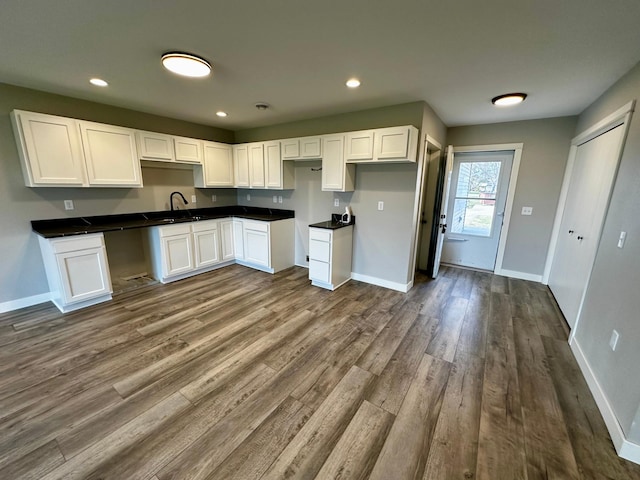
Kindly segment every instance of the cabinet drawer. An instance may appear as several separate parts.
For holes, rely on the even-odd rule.
[[[315,260],[310,260],[309,265],[309,278],[313,280],[317,280],[322,282],[329,283],[330,279],[330,267],[328,263],[323,262]]]
[[[51,241],[52,248],[54,253],[63,253],[84,250],[92,248],[98,248],[104,246],[103,236],[101,233],[96,235],[79,235],[72,238],[68,238]]]
[[[250,230],[262,232],[268,232],[269,228],[268,223],[260,222],[256,222],[244,220],[244,229],[246,230]]]
[[[198,221],[191,224],[192,231],[194,232],[207,231],[217,229],[218,225],[218,220],[205,220],[203,221]]]
[[[311,238],[309,246],[309,255],[310,259],[317,260],[325,262],[330,262],[331,250],[331,243],[312,239]]]
[[[182,234],[187,234],[191,233],[191,223],[181,223],[183,224],[172,225],[157,227],[159,232],[159,237],[164,237]]]
[[[311,228],[309,232],[309,236],[310,240],[317,240],[326,242],[330,242],[332,237],[332,233],[330,230],[322,229],[317,229]]]

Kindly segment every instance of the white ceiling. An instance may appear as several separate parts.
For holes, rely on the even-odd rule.
[[[0,82],[8,83],[231,129],[239,129],[420,100],[427,101],[448,126],[508,121],[578,114],[640,60],[640,0],[328,0],[64,0],[0,0]],[[159,55],[172,49],[202,55],[214,65],[214,74],[206,79],[184,79],[162,69]],[[490,106],[491,97],[511,91],[529,92],[526,103],[508,110]],[[111,83],[106,90],[91,86],[87,80],[96,75]],[[352,75],[362,79],[362,87],[353,91],[343,84]],[[260,112],[253,105],[260,100],[273,105],[269,111]],[[225,120],[213,115],[219,109],[229,112]]]

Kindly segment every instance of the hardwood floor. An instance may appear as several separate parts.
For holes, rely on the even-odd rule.
[[[217,479],[493,479],[639,479],[640,467],[617,457],[605,426],[567,344],[566,327],[546,286],[467,270],[444,268],[436,281],[419,275],[412,291],[404,294],[353,281],[333,293],[310,286],[305,268],[294,268],[272,276],[237,265],[168,285],[153,285],[120,294],[111,302],[62,316],[50,303],[0,315],[0,478],[5,479],[116,479],[120,480]]]

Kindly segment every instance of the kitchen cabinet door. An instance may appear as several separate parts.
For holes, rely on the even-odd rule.
[[[231,145],[212,142],[204,142],[204,175],[206,187],[234,187],[234,182],[233,154]]]
[[[374,148],[376,160],[406,159],[409,153],[410,127],[394,127],[375,130],[375,135]]]
[[[234,222],[231,220],[224,220],[219,223],[220,228],[221,246],[221,261],[229,261],[235,259],[234,244]],[[241,238],[242,241],[242,235]]]
[[[305,137],[300,139],[300,158],[305,159],[318,159],[322,157],[322,146],[321,137]]]
[[[200,164],[203,162],[202,141],[195,139],[184,137],[173,137],[173,140],[175,152],[175,158],[177,162],[182,163]]]
[[[289,160],[300,158],[300,143],[297,138],[295,139],[289,139],[281,140],[282,160],[291,159]]]
[[[47,186],[71,186],[80,187],[86,185],[85,174],[85,164],[81,141],[76,120],[68,118],[15,110],[11,116],[26,186],[32,187]]]
[[[81,121],[80,127],[89,183],[92,186],[130,187],[142,187],[142,180],[140,164],[137,153],[134,131],[126,128],[89,122]]]
[[[195,263],[191,239],[192,233],[185,233],[183,234],[175,235],[161,238],[163,277],[169,277],[189,272],[195,268]]]
[[[346,147],[345,158],[347,162],[352,161],[373,160],[374,156],[374,132],[372,129],[367,131],[351,132],[346,135]]]
[[[239,260],[244,260],[244,235],[243,220],[239,219],[234,219],[233,222],[234,257]]]
[[[171,162],[175,160],[174,151],[173,140],[171,136],[152,132],[136,131],[135,133],[139,156],[140,160],[160,161]]]
[[[193,232],[194,247],[195,253],[195,269],[214,265],[220,262],[220,257],[219,232],[217,227],[206,230]]]
[[[265,188],[265,168],[264,147],[264,143],[253,143],[248,145],[249,165],[249,170],[250,188]]]
[[[249,174],[249,164],[248,145],[245,144],[233,146],[234,178],[234,187],[250,187]]]
[[[344,157],[344,135],[331,135],[323,138],[323,149],[324,153],[322,161],[322,191],[353,191],[355,184],[355,165],[346,165]]]
[[[268,224],[257,222],[244,221],[244,260],[249,263],[269,268],[270,266],[270,238]]]
[[[264,144],[264,156],[266,187],[270,189],[283,189],[283,162],[281,156],[280,142],[275,142],[268,142]]]
[[[75,303],[110,294],[112,290],[106,255],[104,247],[97,247],[88,249],[57,254],[56,259],[60,276],[64,305]]]

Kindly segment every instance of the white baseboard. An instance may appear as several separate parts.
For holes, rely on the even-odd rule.
[[[354,280],[379,286],[387,288],[405,293],[409,291],[413,285],[413,281],[404,284],[366,275],[351,272],[351,279]]]
[[[627,440],[614,412],[589,363],[577,341],[573,339],[570,344],[571,349],[578,364],[601,413],[611,437],[615,448],[619,456],[634,463],[640,464],[640,445],[634,443]]]
[[[32,296],[0,303],[0,313],[8,312],[35,305],[46,302],[51,300],[51,296],[49,292],[46,293]]]
[[[537,275],[524,272],[515,271],[511,270],[501,269],[495,271],[494,274],[512,278],[531,281],[541,283],[542,281],[542,275]]]

